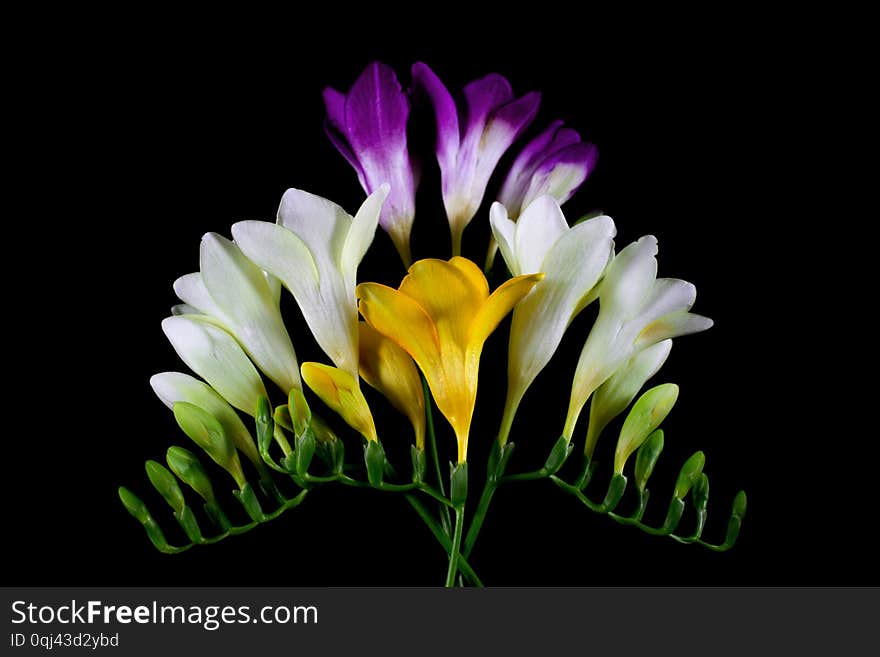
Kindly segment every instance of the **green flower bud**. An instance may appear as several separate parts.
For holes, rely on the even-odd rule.
[[[369,483],[374,486],[380,486],[383,480],[386,459],[383,447],[378,440],[367,441],[364,452]]]
[[[634,405],[626,419],[620,433],[614,460],[614,472],[621,475],[624,467],[629,458],[645,441],[667,416],[677,400],[679,389],[676,384],[662,384],[645,392]]]
[[[288,407],[288,412],[291,419],[292,428],[296,436],[302,435],[311,424],[312,414],[305,398],[303,392],[300,388],[295,387],[290,389]]]
[[[697,476],[701,473],[705,463],[705,457],[703,451],[699,451],[694,454],[683,464],[676,482],[674,492],[674,497],[679,500],[682,500],[690,490]]]
[[[197,406],[184,402],[174,402],[173,409],[175,418],[183,431],[198,445],[221,467],[231,474],[241,488],[246,482],[234,445],[215,418]]]
[[[145,465],[148,478],[154,487],[163,497],[172,509],[179,513],[183,510],[186,504],[183,494],[174,475],[166,468],[157,462],[152,460],[148,460]]]
[[[190,487],[207,502],[213,503],[215,499],[213,488],[207,473],[195,455],[189,451],[179,446],[172,446],[167,450],[166,459],[168,466],[175,475]]]
[[[647,481],[651,475],[664,446],[664,434],[662,430],[658,429],[653,432],[639,449],[637,455],[635,466],[635,474],[636,484],[639,491],[644,491],[646,487]]]

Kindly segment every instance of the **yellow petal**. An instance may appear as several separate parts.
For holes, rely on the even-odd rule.
[[[381,334],[365,322],[359,322],[359,371],[361,376],[367,383],[385,396],[395,408],[408,417],[414,429],[416,446],[419,450],[424,450],[425,440],[425,410],[423,390],[420,378],[413,359],[395,342]]]
[[[438,368],[440,364],[440,344],[436,328],[430,318],[416,301],[392,288],[376,283],[362,283],[357,287],[358,307],[361,313],[368,323],[380,333],[391,339],[404,349],[417,363],[424,373]]]
[[[450,259],[448,262],[462,272],[477,292],[481,298],[485,300],[489,295],[489,286],[483,271],[472,261],[463,257],[457,256]]]
[[[373,418],[365,398],[359,387],[358,381],[348,372],[331,366],[313,362],[302,363],[301,370],[303,379],[325,404],[337,413],[353,428],[359,432],[369,441],[378,440]]]
[[[479,345],[480,349],[487,338],[495,329],[500,322],[514,307],[519,301],[525,297],[544,276],[543,272],[515,277],[505,282],[492,293],[473,322],[469,345]]]

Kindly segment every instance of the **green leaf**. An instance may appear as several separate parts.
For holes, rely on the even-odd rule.
[[[691,456],[683,465],[681,469],[675,485],[674,496],[677,500],[682,500],[690,490],[697,476],[701,473],[705,463],[705,456],[702,451],[698,451]]]
[[[615,473],[622,474],[626,462],[629,458],[644,442],[666,417],[673,407],[678,397],[679,389],[676,384],[661,384],[645,392],[636,402],[627,417],[621,430],[615,454],[614,465]]]
[[[660,428],[651,433],[638,451],[635,466],[635,474],[636,484],[639,491],[644,491],[648,480],[653,472],[655,466],[664,446],[664,433]]]
[[[172,472],[207,502],[213,502],[215,498],[213,488],[207,473],[195,455],[180,446],[172,446],[167,450],[166,461]]]
[[[149,479],[154,487],[166,501],[172,509],[179,513],[185,508],[186,504],[183,494],[174,475],[166,468],[158,462],[149,459],[145,464],[145,468]]]

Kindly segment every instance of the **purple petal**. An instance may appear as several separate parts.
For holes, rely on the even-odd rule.
[[[511,143],[531,124],[537,113],[542,98],[539,92],[531,92],[525,96],[499,107],[488,120],[493,123],[502,123],[507,125],[512,134]]]
[[[423,92],[427,95],[433,106],[436,123],[436,154],[442,171],[447,175],[454,169],[460,142],[460,132],[458,112],[454,101],[449,91],[432,70],[425,63],[417,62],[412,67],[412,76],[414,88]]]
[[[336,130],[344,134],[345,130],[345,105],[346,99],[345,95],[337,90],[330,87],[326,87],[322,94],[327,114],[327,119]]]
[[[356,155],[349,144],[345,135],[345,95],[335,89],[328,87],[323,90],[323,98],[327,114],[324,124],[324,130],[330,141],[356,171],[361,186],[366,190],[366,182],[363,169]]]
[[[466,112],[461,133],[462,140],[473,131],[481,132],[490,114],[513,99],[513,93],[510,85],[506,78],[497,74],[490,74],[466,85],[463,90],[466,106]]]
[[[568,164],[573,164],[582,166],[585,171],[584,179],[592,172],[598,158],[598,150],[595,145],[589,142],[579,142],[564,147],[549,155],[536,166],[536,173],[542,173],[550,171],[558,165],[563,163]]]
[[[409,113],[409,103],[393,70],[388,66],[375,61],[367,67],[350,90],[345,100],[345,132],[353,151],[359,154],[363,151],[384,151],[398,148],[406,143],[406,126]]]

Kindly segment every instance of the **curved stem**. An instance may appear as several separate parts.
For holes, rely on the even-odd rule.
[[[455,526],[449,561],[449,565],[446,578],[445,587],[453,587],[455,584],[455,578],[458,571],[459,560],[464,520],[464,506],[455,509]]]
[[[422,382],[426,413],[426,423],[430,452],[439,489],[441,495],[445,497],[446,493],[443,481],[442,471],[439,460],[433,416],[433,404],[428,385],[424,375],[420,373]],[[451,536],[451,519],[448,508],[444,505],[441,509],[441,522],[443,529],[447,536]]]
[[[405,495],[406,499],[423,520],[436,539],[449,555],[452,550],[452,545],[450,537],[446,534],[430,513],[414,495]],[[458,569],[471,584],[482,588],[484,585],[463,556],[459,555]]]

